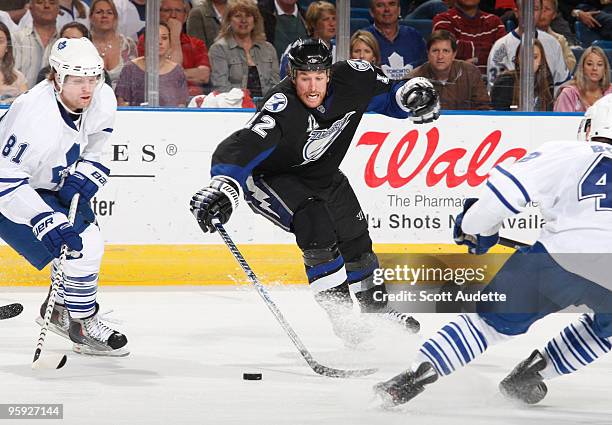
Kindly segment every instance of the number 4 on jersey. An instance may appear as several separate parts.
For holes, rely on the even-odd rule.
[[[2,149],[2,156],[7,157],[10,155],[17,142],[15,135],[11,135]],[[11,158],[11,162],[19,164],[21,161],[23,155],[28,146],[28,143],[20,143],[17,149],[17,153]]]
[[[612,211],[612,182],[608,183],[608,174],[612,179],[612,158],[604,156],[600,156],[591,166],[580,181],[578,197],[579,201],[591,198],[596,198],[596,211]]]

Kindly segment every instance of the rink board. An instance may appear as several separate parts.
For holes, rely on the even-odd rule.
[[[131,285],[232,284],[245,281],[242,273],[217,235],[203,234],[188,209],[190,196],[209,181],[210,158],[218,142],[247,122],[253,112],[206,111],[122,110],[118,112],[114,133],[104,157],[111,170],[111,181],[92,202],[107,245],[100,280],[107,285]],[[467,196],[477,196],[489,170],[501,160],[521,157],[526,152],[549,140],[574,139],[580,118],[578,114],[510,114],[486,112],[482,113],[447,113],[434,123],[415,127],[409,120],[397,120],[372,114],[365,115],[341,168],[349,178],[365,213],[378,252],[457,252],[451,238],[454,217],[461,209],[461,202]],[[243,201],[226,228],[263,281],[292,284],[304,282],[303,266],[292,236],[254,213]],[[0,246],[0,285],[46,285],[48,273],[35,271],[6,246]],[[518,219],[508,223],[503,236],[531,242],[537,237],[541,224],[537,211],[532,207]]]

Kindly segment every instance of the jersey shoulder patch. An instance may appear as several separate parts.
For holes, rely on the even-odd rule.
[[[288,100],[287,96],[283,93],[274,93],[265,103],[262,109],[263,109],[269,112],[276,113],[283,111],[288,105]]]
[[[357,71],[366,71],[372,69],[372,67],[371,63],[363,60],[355,59],[348,59],[347,62],[351,68],[352,68]]]

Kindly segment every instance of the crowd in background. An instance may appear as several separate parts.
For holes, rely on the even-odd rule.
[[[520,0],[352,0],[350,56],[377,64],[390,79],[404,79],[419,76],[430,79],[440,95],[442,108],[461,110],[480,109],[517,110],[520,102],[520,37],[523,31],[520,23]],[[159,91],[160,107],[248,107],[288,74],[287,51],[292,41],[309,36],[321,39],[331,48],[336,61],[336,12],[334,2],[303,0],[161,0],[159,35]],[[47,77],[49,48],[58,37],[90,37],[104,61],[106,82],[115,90],[119,106],[145,105],[145,26],[146,0],[3,0],[0,5],[0,103],[11,103],[18,95]],[[612,53],[612,1],[602,0],[559,1],[555,0],[534,0],[534,20],[537,26],[534,48],[534,109],[538,111],[582,112],[611,89],[609,57]]]

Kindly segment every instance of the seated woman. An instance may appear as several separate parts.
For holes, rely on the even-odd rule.
[[[380,66],[380,49],[377,41],[370,31],[361,30],[357,30],[350,39],[350,55],[351,59],[360,59],[369,62],[373,65]]]
[[[610,80],[610,64],[604,51],[600,47],[592,46],[586,49],[581,57],[576,69],[574,77],[560,88],[554,107],[554,111],[559,112],[583,112],[595,102],[602,97],[612,92],[612,88]]]
[[[13,54],[13,48],[11,35],[9,29],[4,23],[0,22],[0,104],[6,104],[10,103],[18,96],[27,90],[27,81],[25,77],[20,71],[15,68],[15,60]]]
[[[491,92],[491,100],[493,105],[493,109],[500,110],[518,110],[520,97],[520,55],[521,47],[519,44],[514,61],[516,69],[502,73],[496,80]],[[534,111],[552,111],[553,107],[553,82],[546,59],[543,46],[539,40],[534,40]]]
[[[248,89],[252,97],[261,97],[272,87],[279,82],[279,64],[274,46],[266,41],[262,17],[255,3],[250,0],[235,0],[227,5],[217,40],[210,48],[209,55],[212,69],[211,80],[214,91],[226,92],[233,88],[239,88]]]
[[[117,28],[119,20],[118,12],[112,0],[92,0],[90,11],[90,20],[92,40],[104,62],[104,66],[111,79],[111,85],[114,89],[124,64],[135,58],[137,54],[136,44],[132,39],[118,32]]]
[[[170,30],[166,23],[160,23],[159,34],[159,106],[183,107],[187,105],[188,95],[187,82],[183,68],[177,63],[170,61],[167,57],[170,46]],[[121,72],[115,91],[119,106],[142,106],[145,101],[145,74],[146,66],[145,57],[141,56],[125,64]]]

